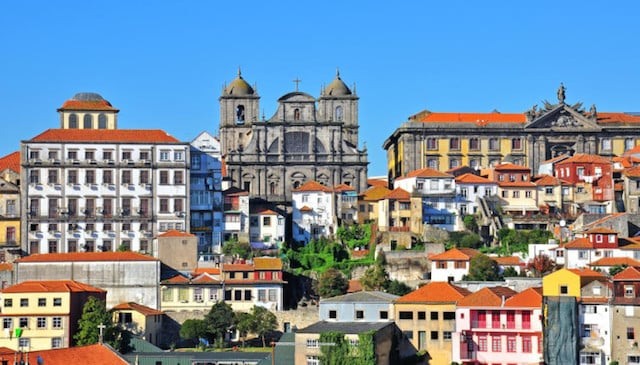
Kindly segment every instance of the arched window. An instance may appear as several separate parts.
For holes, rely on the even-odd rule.
[[[277,193],[277,186],[275,182],[270,182],[270,194],[272,195],[276,195]]]
[[[74,128],[72,129],[78,128],[78,118],[76,114],[70,114],[69,117],[68,124],[68,128]]]
[[[89,114],[85,114],[83,120],[83,128],[86,129],[91,129],[92,127],[92,116]]]
[[[296,108],[294,111],[294,120],[300,120],[300,110]]]
[[[98,128],[101,129],[106,129],[107,127],[107,118],[105,114],[100,114],[98,118]]]
[[[335,120],[338,121],[342,121],[343,117],[343,110],[341,106],[337,106],[335,109]]]
[[[236,108],[236,122],[239,124],[243,124],[243,123],[245,120],[245,109],[243,105],[238,105]]]

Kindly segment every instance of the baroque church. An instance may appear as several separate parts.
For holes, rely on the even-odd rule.
[[[239,71],[237,76],[229,85],[225,86],[220,97],[220,128],[221,148],[228,176],[232,185],[248,191],[252,197],[260,198],[272,203],[285,204],[291,201],[292,191],[308,181],[314,180],[329,187],[344,184],[352,186],[359,192],[366,190],[367,170],[367,150],[358,148],[358,97],[354,87],[352,91],[342,80],[338,72],[333,80],[322,91],[318,99],[297,89],[280,97],[275,115],[268,119],[259,115],[260,105],[257,90],[244,79]]]
[[[607,157],[619,156],[640,143],[640,115],[632,113],[598,111],[594,104],[586,111],[582,102],[566,103],[565,87],[561,84],[557,91],[557,103],[543,102],[541,106],[535,105],[524,113],[503,113],[496,111],[488,113],[451,113],[433,112],[426,110],[412,116],[389,136],[383,145],[388,157],[388,178],[392,180],[411,171],[427,167],[443,171],[462,166],[469,166],[476,169],[485,168],[501,162],[508,162],[529,167],[535,174],[543,162],[563,154],[572,155],[576,153],[595,154]]]

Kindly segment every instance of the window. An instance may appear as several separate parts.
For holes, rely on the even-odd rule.
[[[92,116],[89,114],[85,114],[83,118],[83,128],[86,129],[91,129],[93,125],[92,124]]]
[[[521,315],[522,323],[522,328],[525,329],[530,329],[531,327],[531,311],[522,311]]]
[[[98,129],[106,129],[107,127],[107,119],[106,115],[101,113],[98,117]]]
[[[70,114],[69,117],[69,125],[68,125],[70,129],[74,129],[78,128],[78,118],[76,114]]]
[[[192,155],[191,158],[191,169],[194,170],[199,170],[201,167],[201,156],[199,155]]]
[[[443,320],[454,320],[455,318],[455,312],[443,312]]]
[[[46,306],[46,298],[38,298],[38,307],[42,307]]]
[[[123,170],[122,173],[122,184],[131,184],[132,182],[132,177],[131,179],[132,174],[131,170]]]
[[[635,332],[633,327],[627,327],[626,334],[627,332],[627,339],[630,340],[634,340],[635,338]]]
[[[160,200],[160,204],[159,211],[162,213],[169,213],[169,199],[163,198],[161,199]]]
[[[27,298],[21,298],[20,301],[20,307],[28,307],[29,305],[29,299]]]
[[[485,352],[487,351],[487,336],[482,335],[484,336],[478,336],[478,351]]]
[[[170,153],[169,151],[160,151],[160,161],[169,161]]]
[[[174,160],[177,161],[183,161],[184,159],[184,153],[181,151],[175,151],[174,154]]]
[[[148,184],[149,182],[149,171],[147,170],[141,170],[140,173],[139,178],[140,184]]]
[[[443,331],[443,340],[450,341],[452,338],[452,332],[450,331]]]
[[[512,193],[512,197],[515,198],[519,198],[520,196],[520,192],[518,191],[513,191]]]
[[[342,121],[343,119],[343,110],[341,106],[337,106],[335,109],[335,120],[338,121]]]
[[[460,150],[460,140],[458,137],[454,137],[449,139],[449,149],[452,150]]]
[[[307,356],[306,359],[306,365],[320,365],[320,361],[318,356]]]
[[[520,138],[513,138],[511,141],[511,149],[514,150],[521,150],[522,148],[522,139]]]
[[[173,290],[170,288],[163,288],[162,293],[162,301],[165,302],[169,302],[173,301]]]
[[[330,310],[329,313],[329,318],[332,319],[337,319],[337,311],[335,310]]]
[[[30,346],[30,340],[31,339],[22,337],[20,338],[19,339],[19,347],[24,347],[29,348]]]
[[[516,352],[516,337],[514,336],[508,336],[507,339],[507,352]]]
[[[13,327],[12,318],[3,318],[3,329],[11,329]]]
[[[175,171],[174,174],[174,184],[176,185],[180,185],[184,184],[183,173],[183,171]]]
[[[629,150],[635,147],[635,142],[633,138],[626,138],[624,143],[625,145],[625,151]]]
[[[500,312],[498,311],[492,311],[491,316],[491,323],[492,323],[491,327],[494,328],[500,328]]]
[[[58,306],[62,306],[62,299],[60,298],[54,298],[53,301],[53,305],[54,307]]]
[[[384,319],[384,320],[388,319],[388,311],[380,311],[379,313],[379,317],[380,319]]]
[[[499,142],[497,138],[490,138],[489,141],[489,150],[494,151],[500,150],[499,149]]]
[[[271,217],[263,217],[263,226],[271,226]]]
[[[435,138],[427,138],[427,150],[437,150],[438,148],[438,140]]]
[[[586,250],[579,250],[578,253],[579,260],[580,259],[584,260],[588,258],[588,251]]]
[[[51,341],[51,347],[54,348],[61,348],[62,346],[62,338],[52,338]]]
[[[604,151],[610,151],[611,149],[611,139],[609,138],[602,138],[601,141],[601,150]]]
[[[426,312],[422,311],[418,311],[420,312],[417,312],[417,316],[418,320],[425,320],[426,318]]]
[[[426,348],[426,331],[418,331],[418,349],[421,350]]]
[[[631,298],[634,297],[634,289],[633,285],[625,285],[624,288],[625,292],[624,296],[627,298]]]
[[[37,328],[40,329],[46,328],[46,318],[44,317],[37,317]]]
[[[174,211],[177,212],[184,212],[184,207],[183,200],[181,199],[174,199]]]
[[[525,198],[532,198],[532,192],[530,191],[525,191]]]
[[[319,340],[317,339],[307,339],[307,340],[306,344],[307,348],[318,348],[319,346]]]
[[[600,363],[600,353],[598,352],[580,352],[580,364],[596,364]]]
[[[29,182],[32,184],[39,184],[40,182],[39,175],[40,177],[39,170],[31,170],[30,173],[29,178]]]
[[[532,351],[532,341],[531,336],[523,336],[522,339],[522,352],[525,353],[531,353]]]
[[[19,318],[19,326],[20,328],[24,328],[28,327],[28,318],[24,317],[20,317],[22,318]]]
[[[162,170],[161,172],[160,170],[160,175],[159,182],[161,185],[165,185],[169,184],[169,177],[168,171],[164,170]]]
[[[439,320],[439,312],[430,312],[430,319],[433,320]]]
[[[431,331],[430,334],[430,339],[433,340],[438,340],[439,336],[439,335],[438,331]]]
[[[355,317],[357,319],[364,319],[364,311],[362,310],[356,310]]]
[[[457,269],[466,269],[467,267],[467,265],[465,261],[455,261],[454,267]]]
[[[501,346],[501,342],[502,338],[494,335],[493,337],[492,335],[492,352],[500,352],[502,351]]]
[[[480,149],[480,142],[478,138],[470,138],[469,141],[469,149],[472,150],[476,150],[476,151]]]
[[[399,314],[399,319],[412,320],[413,318],[413,312],[409,311],[400,311]]]
[[[85,173],[85,183],[88,184],[95,184],[95,171],[93,170],[86,170]]]
[[[507,328],[511,329],[515,328],[515,312],[513,311],[508,311],[507,314]]]
[[[560,288],[560,294],[563,295],[567,295],[568,293],[568,287],[565,285],[561,285]]]

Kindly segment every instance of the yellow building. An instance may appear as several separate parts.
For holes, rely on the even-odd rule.
[[[595,280],[604,279],[604,275],[602,273],[589,269],[565,269],[563,268],[547,275],[543,279],[543,296],[547,297],[566,296],[580,298],[581,294],[581,288],[585,285]]]
[[[112,308],[113,318],[114,323],[117,323],[121,328],[129,331],[135,335],[142,338],[151,343],[157,346],[163,345],[163,340],[161,336],[162,332],[163,312],[143,305],[132,302],[118,304],[118,305]]]
[[[20,174],[20,152],[15,152],[0,158],[0,261],[12,261],[12,255],[7,255],[7,251],[19,251],[20,235]]]
[[[396,300],[394,304],[396,323],[406,337],[410,339],[417,351],[426,351],[430,365],[447,365],[451,364],[452,342],[452,334],[455,330],[455,314],[457,302],[471,293],[467,289],[461,288],[447,282],[437,282],[433,281]]]
[[[95,297],[101,300],[106,300],[106,291],[85,284],[70,280],[57,280],[55,281],[26,281],[7,288],[2,291],[0,301],[0,317],[2,321],[4,331],[0,333],[0,347],[6,347],[16,350],[33,351],[74,346],[73,336],[78,327],[78,321],[81,316],[84,303],[91,297]],[[15,329],[22,328],[22,335],[17,339]]]
[[[558,89],[558,101],[555,105],[545,101],[541,107],[536,106],[523,113],[503,113],[496,111],[488,113],[447,113],[423,111],[411,116],[388,137],[382,147],[387,151],[388,167],[388,178],[392,180],[411,171],[427,167],[442,171],[464,165],[476,168],[491,166],[503,161],[524,165],[537,172],[539,165],[544,161],[561,154],[585,153],[606,156],[620,155],[635,146],[640,138],[640,116],[617,112],[598,112],[593,105],[588,111],[582,107],[582,103],[569,104],[565,102],[564,87]]]
[[[392,191],[383,186],[372,186],[358,197],[358,204],[359,208],[358,217],[359,224],[370,223],[378,223],[379,207],[380,201]]]

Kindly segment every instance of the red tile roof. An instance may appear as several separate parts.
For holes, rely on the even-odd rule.
[[[466,173],[455,178],[456,183],[459,184],[495,184],[497,183],[493,181],[470,173]]]
[[[508,181],[510,182],[500,182],[498,183],[499,187],[518,188],[535,188],[536,184],[529,181],[518,181],[512,182]]]
[[[421,168],[423,169],[414,170],[409,172],[404,176],[397,179],[398,180],[408,178],[418,177],[425,178],[451,178],[454,176],[449,174],[441,172],[437,170],[429,168]]]
[[[138,253],[132,252],[74,252],[72,253],[59,253],[35,254],[18,259],[16,262],[21,263],[46,262],[69,262],[67,261],[80,262],[107,261],[159,261],[156,258]]]
[[[526,122],[526,118],[524,114],[516,113],[500,113],[496,112],[490,113],[434,113],[427,111],[425,111],[409,118],[420,122],[431,123],[452,123],[459,122],[474,123],[480,125],[484,125],[494,123],[516,123],[523,124]]]
[[[640,280],[640,270],[634,267],[628,267],[614,276],[612,280]]]
[[[591,229],[586,232],[588,234],[616,234],[617,236],[618,232],[617,231],[610,228],[604,227],[596,227]]]
[[[163,280],[163,283],[170,284],[180,284],[189,283],[189,279],[182,275],[179,274],[165,280]]]
[[[567,159],[557,163],[558,166],[571,163],[600,163],[609,164],[613,162],[609,159],[598,155],[584,154],[575,154],[575,155]]]
[[[220,273],[220,269],[218,268],[208,267],[205,267],[201,268],[196,268],[192,273],[193,276],[196,276],[205,273],[215,275],[219,275]]]
[[[281,258],[269,257],[257,257],[253,259],[253,261],[255,270],[282,270],[283,266]]]
[[[604,274],[601,273],[597,271],[586,268],[581,268],[583,269],[568,269],[568,271],[572,272],[582,277],[604,277]]]
[[[384,186],[373,186],[361,194],[362,200],[367,201],[378,201],[382,199],[388,194],[392,191],[390,190]]]
[[[185,232],[173,229],[174,230],[169,230],[157,236],[160,237],[164,238],[177,237],[195,237],[195,235]]]
[[[249,264],[223,264],[223,269],[221,269],[225,272],[236,271],[254,271],[254,266]]]
[[[537,176],[535,181],[533,182],[538,186],[554,186],[567,185],[571,185],[571,183],[553,176],[545,174],[542,175],[538,176]]]
[[[491,259],[495,261],[498,265],[505,266],[520,266],[524,265],[524,263],[519,257],[515,256],[507,256],[505,257],[491,257]]]
[[[162,315],[163,312],[143,305],[133,302],[124,302],[126,303],[121,303],[117,305],[112,308],[114,310],[131,310],[139,312],[145,316],[156,315]]]
[[[302,207],[299,210],[302,212],[307,212],[312,211],[314,210],[310,207],[306,205]]]
[[[20,151],[16,151],[0,158],[0,171],[7,169],[9,169],[17,173],[20,173]]]
[[[378,186],[387,187],[388,185],[388,184],[387,180],[383,179],[368,179],[367,181],[367,185],[370,186]]]
[[[590,267],[599,266],[603,266],[607,267],[611,266],[624,265],[629,266],[640,267],[640,261],[627,257],[605,257],[589,264]]]
[[[363,291],[363,288],[359,280],[352,279],[354,280],[350,280],[349,279],[347,292],[350,293],[358,292]]]
[[[2,290],[3,293],[34,293],[51,292],[55,293],[62,292],[106,292],[105,290],[86,284],[71,280],[53,280],[49,281],[45,280],[39,281],[27,281],[13,285]]]
[[[355,188],[349,185],[345,184],[341,184],[337,185],[332,189],[336,192],[355,191]]]
[[[108,111],[119,111],[115,108],[106,100],[70,100],[64,101],[64,104],[57,111],[70,110],[85,110]]]
[[[539,287],[535,288],[529,288],[511,297],[505,301],[504,306],[507,307],[515,307],[542,308],[542,288]]]
[[[308,181],[296,189],[291,190],[297,192],[331,192],[331,189],[315,181]]]
[[[192,278],[191,283],[196,284],[217,284],[221,282],[221,280],[217,277],[215,277],[208,273],[203,273],[194,278]]]
[[[261,209],[252,213],[252,214],[259,215],[278,215],[280,214],[272,210],[268,209],[264,208],[266,209]]]
[[[564,248],[569,249],[592,249],[594,245],[590,242],[588,238],[578,238],[571,241],[564,245]]]
[[[120,129],[116,130],[94,129],[49,129],[30,140],[32,142],[101,142],[124,143],[130,142],[133,143],[179,143],[179,140],[162,130],[126,130]]]
[[[432,281],[416,290],[401,297],[396,300],[395,303],[455,303],[471,293],[469,290],[459,287],[447,282],[438,282]]]
[[[623,174],[628,177],[633,177],[635,178],[640,177],[640,166],[635,166],[624,170]]]
[[[481,254],[480,252],[474,249],[468,248],[453,248],[442,253],[431,256],[428,258],[432,261],[470,261],[474,257]]]
[[[552,164],[570,157],[568,154],[563,154],[541,162],[541,164]]]
[[[457,307],[501,307],[503,303],[503,299],[507,299],[517,294],[517,292],[507,287],[498,286],[496,287],[486,287],[465,297],[457,303]]]
[[[0,272],[3,271],[12,271],[13,269],[13,264],[4,262],[6,263],[0,263]]]
[[[115,351],[105,345],[97,344],[81,346],[66,348],[36,351],[30,351],[23,356],[28,357],[30,364],[36,364],[38,358],[42,359],[40,362],[45,365],[59,365],[80,364],[103,365],[126,365],[130,364]],[[0,352],[0,356],[7,358],[12,362],[16,351],[8,349]]]
[[[403,201],[409,201],[410,199],[410,193],[405,190],[401,188],[396,188],[385,196],[384,199],[396,200]]]
[[[518,165],[510,163],[503,163],[496,165],[494,168],[495,171],[522,171],[531,172],[530,168],[526,167],[527,166]]]
[[[629,113],[613,112],[598,112],[597,115],[598,123],[622,123],[626,124],[629,123],[631,124],[640,123],[640,116],[628,114]]]

